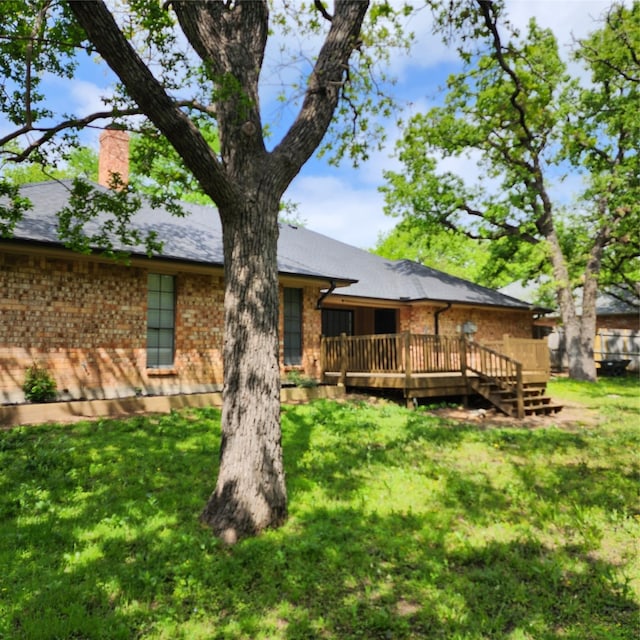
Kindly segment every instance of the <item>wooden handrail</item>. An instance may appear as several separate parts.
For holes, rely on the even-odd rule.
[[[491,382],[501,389],[516,394],[516,412],[519,419],[524,418],[525,411],[524,404],[523,367],[522,363],[513,359],[506,355],[495,350],[475,342],[468,342],[466,346],[466,367],[480,376]]]

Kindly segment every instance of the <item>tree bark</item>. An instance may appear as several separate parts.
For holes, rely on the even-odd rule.
[[[278,213],[278,199],[266,193],[246,205],[242,211],[222,212],[225,261],[225,322],[223,406],[220,466],[216,487],[200,517],[218,536],[229,543],[282,523],[287,515],[287,501],[281,444],[280,415],[280,388],[278,324],[279,306],[277,263]],[[246,233],[247,228],[253,229],[251,234]]]
[[[597,377],[593,353],[593,342],[595,334],[595,281],[589,283],[588,288],[583,293],[583,307],[581,316],[577,315],[572,285],[564,256],[556,233],[552,230],[547,237],[547,241],[550,247],[553,272],[556,285],[556,297],[564,330],[569,375],[572,379],[590,381],[595,381]]]

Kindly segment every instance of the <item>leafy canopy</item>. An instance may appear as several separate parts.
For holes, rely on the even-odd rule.
[[[552,32],[531,21],[522,35],[505,22],[499,26],[508,36],[506,43],[500,39],[498,25],[503,10],[499,4],[478,2],[486,18],[484,27],[473,21],[461,43],[461,53],[466,65],[464,71],[449,78],[443,105],[412,117],[397,148],[404,171],[385,173],[386,213],[399,217],[420,236],[440,237],[444,231],[486,242],[490,255],[483,274],[490,281],[505,275],[527,279],[552,270],[551,250],[555,243],[560,247],[570,286],[581,284],[586,276],[629,287],[638,274],[639,237],[631,230],[640,228],[640,186],[638,96],[638,57],[640,50],[640,5],[636,2],[631,8],[615,5],[607,16],[604,26],[578,45],[574,56],[592,72],[591,84],[582,86],[568,74]],[[572,200],[563,184],[568,176],[581,188]],[[555,278],[563,270],[553,268]]]

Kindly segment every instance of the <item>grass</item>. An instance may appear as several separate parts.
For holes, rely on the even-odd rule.
[[[388,638],[622,640],[637,638],[640,607],[640,506],[638,502],[639,382],[611,379],[589,386],[561,380],[552,384],[552,396],[598,408],[600,423],[535,429],[466,425],[395,406],[319,401],[309,405],[283,408],[283,434],[291,512],[287,525],[227,549],[198,524],[197,516],[213,486],[219,438],[219,412],[213,409],[176,412],[170,415],[23,428],[0,433],[0,638],[29,640],[61,638],[234,639]]]

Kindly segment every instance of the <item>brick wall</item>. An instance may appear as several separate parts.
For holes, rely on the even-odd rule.
[[[532,329],[533,321],[531,312],[525,311],[512,311],[505,309],[485,309],[470,307],[454,307],[441,312],[438,317],[438,330],[441,335],[459,335],[459,330],[465,322],[471,322],[475,324],[478,330],[474,337],[478,342],[500,340],[505,334],[519,338],[532,338]],[[418,304],[400,308],[400,330],[416,333],[435,334],[435,312],[439,309],[444,309],[444,305]]]
[[[0,314],[0,400],[14,402],[23,400],[21,388],[26,368],[35,360],[51,372],[61,392],[70,397],[102,397],[102,389],[115,388],[115,396],[125,387],[133,388],[142,386],[138,363],[144,359],[146,287],[141,271],[80,260],[73,261],[29,255],[1,254],[0,259]]]
[[[128,397],[136,393],[155,394],[193,393],[220,389],[222,384],[223,312],[223,284],[221,275],[176,272],[175,361],[171,370],[146,369],[147,269],[85,260],[0,253],[0,403],[24,402],[22,387],[27,366],[36,361],[48,369],[56,381],[61,399]],[[304,311],[303,369],[306,375],[318,376],[319,343],[321,316],[315,307],[319,292],[318,286],[303,289]]]

